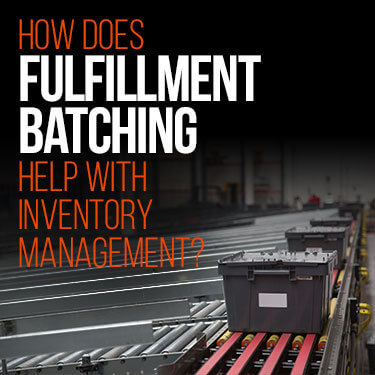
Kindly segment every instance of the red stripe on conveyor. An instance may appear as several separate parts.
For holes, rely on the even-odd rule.
[[[215,368],[219,362],[223,360],[223,359],[228,353],[235,345],[240,339],[243,333],[241,332],[234,332],[232,336],[218,349],[196,373],[196,375],[209,375]]]
[[[307,367],[310,356],[312,352],[313,347],[315,340],[316,335],[314,334],[308,334],[305,338],[304,342],[299,353],[294,365],[291,375],[304,375]]]
[[[265,333],[257,333],[253,340],[250,343],[245,349],[238,359],[236,361],[227,374],[228,375],[239,375],[243,371],[250,360],[256,351],[263,341],[266,335]]]
[[[291,334],[287,333],[289,334],[283,333],[278,342],[263,366],[261,372],[260,370],[259,375],[271,375],[276,368],[285,349],[291,337]]]
[[[338,273],[338,269],[334,269],[333,271],[332,280],[332,287],[334,287],[337,277]]]
[[[350,231],[353,232],[354,231],[356,222],[353,220],[351,224]]]

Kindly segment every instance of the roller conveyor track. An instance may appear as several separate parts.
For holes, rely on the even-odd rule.
[[[232,375],[239,374],[245,370],[247,366],[254,356],[258,349],[261,345],[265,339],[266,335],[265,333],[258,333],[254,338],[251,343],[247,346],[243,352],[233,365],[228,372],[229,375]]]
[[[255,338],[245,349],[241,348],[241,341],[245,334],[237,333],[230,345],[226,343],[220,348],[216,348],[216,340],[226,329],[225,305],[222,300],[211,300],[220,297],[207,295],[199,302],[202,296],[194,296],[190,298],[190,316],[153,321],[155,343],[117,346],[106,348],[97,347],[89,350],[70,351],[68,346],[64,352],[58,353],[32,355],[8,359],[8,372],[12,374],[28,375],[34,374],[36,370],[45,374],[55,374],[57,367],[61,375],[78,373],[76,367],[82,365],[84,355],[90,355],[91,363],[102,365],[101,371],[104,375],[127,371],[131,374],[156,374],[155,369],[160,367],[160,374],[194,374],[197,370],[199,374],[281,374],[318,374],[324,352],[317,350],[318,335],[306,335],[302,348],[298,350],[291,350],[291,343],[296,334],[280,334],[280,340],[272,350],[266,348],[265,343],[272,333],[255,333]],[[328,211],[281,215],[259,219],[258,225],[206,231],[209,245],[207,254],[202,253],[202,263],[210,270],[216,266],[217,259],[228,253],[235,253],[237,244],[244,250],[257,250],[265,244],[264,250],[274,250],[275,246],[286,244],[282,232],[294,225],[307,223],[312,217],[332,215],[333,209]],[[45,280],[52,280],[60,274],[56,270],[46,270],[45,275],[38,272],[23,272],[23,279],[15,280],[12,270],[5,271],[1,276],[6,285],[0,292],[7,293],[10,287],[22,294],[24,285],[31,281],[32,286],[27,293],[27,298],[40,298],[39,293],[47,286],[48,292],[55,296],[54,285],[62,296],[66,292],[62,284],[70,285],[72,278],[86,287],[92,280],[93,292],[97,288],[102,291],[108,276],[102,284],[102,274],[103,270],[99,270],[100,278],[96,278],[96,271],[82,269],[62,271],[65,275],[62,281],[47,284]],[[195,263],[187,264],[187,268],[181,271],[175,271],[175,277],[168,280],[171,286],[181,278],[187,281],[196,279],[204,282],[206,275],[213,276],[200,268],[194,277]],[[139,285],[155,286],[157,291],[160,284],[158,278],[163,282],[163,271],[146,273],[142,270],[137,274],[134,269],[125,275],[137,275],[140,281]],[[195,366],[187,368],[182,372],[168,370],[173,363],[179,363],[184,356],[195,359]],[[200,335],[206,335],[207,345],[199,346],[196,337]],[[176,337],[171,341],[166,339],[167,334],[177,331]],[[204,366],[213,366],[211,372],[200,369],[199,363]],[[84,275],[91,275],[88,284],[83,283]],[[125,281],[123,269],[121,276],[116,282]],[[147,277],[151,277],[152,282],[146,283]],[[155,300],[159,301],[159,296],[155,294]],[[338,271],[334,276],[334,281],[338,276]],[[70,290],[66,295],[74,295]],[[116,270],[112,277],[117,277]],[[149,349],[154,345],[156,350]],[[221,349],[226,345],[227,350]]]
[[[276,345],[271,351],[264,349],[264,341],[268,335],[264,333],[257,333],[251,343],[244,349],[237,346],[246,333],[236,332],[231,338],[235,335],[235,339],[229,340],[221,347],[214,349],[216,353],[209,358],[195,375],[226,374],[250,374],[267,375],[280,374],[303,375],[315,375],[338,374],[337,370],[344,371],[339,354],[340,350],[335,349],[334,343],[343,339],[337,335],[336,327],[344,328],[344,319],[335,319],[338,313],[335,305],[329,325],[327,329],[328,335],[326,343],[322,349],[318,350],[318,343],[319,335],[313,334],[305,335],[302,347],[298,350],[291,350],[290,345],[292,334],[288,333],[283,333]],[[340,271],[335,269],[332,276],[332,287],[333,293],[338,295],[337,299],[341,305],[346,306],[348,294],[353,280],[352,273],[352,265],[354,257],[354,252],[359,233],[359,225],[353,230],[353,241],[348,255],[348,261],[343,270],[343,280],[347,282],[346,288],[341,293],[342,281],[338,281]],[[345,324],[349,324],[347,318]]]
[[[294,375],[313,374],[317,374],[318,368],[312,368],[312,362],[317,355],[321,359],[322,352],[316,354],[317,335],[313,334],[307,334],[300,350],[292,350],[291,345],[293,335],[289,333],[281,334],[279,340],[273,349],[267,349],[265,345],[266,341],[272,335],[265,333],[257,333],[249,345],[245,348],[241,348],[241,341],[245,334],[240,332],[235,332],[221,347],[211,348],[214,353],[205,362],[195,375],[202,375],[225,374],[229,375],[252,374],[266,375],[277,374],[290,374]]]
[[[311,334],[307,334],[305,338],[303,345],[300,350],[295,362],[292,370],[291,375],[299,375],[304,374],[307,369],[308,362],[311,356],[314,344],[316,337],[316,335]]]

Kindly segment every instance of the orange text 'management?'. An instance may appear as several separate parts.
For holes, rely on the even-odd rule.
[[[83,267],[144,267],[148,268],[165,267],[184,267],[186,259],[194,262],[205,246],[201,237],[173,237],[169,238],[161,237],[142,237],[129,239],[128,237],[98,237],[89,242],[84,236],[79,239],[60,237],[54,240],[49,237],[42,239],[35,237],[32,242],[19,237],[19,267],[26,267],[68,267],[72,268]]]

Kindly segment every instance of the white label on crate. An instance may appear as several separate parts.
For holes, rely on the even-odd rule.
[[[306,248],[305,251],[308,252],[313,253],[315,252],[320,253],[322,252],[322,248],[314,247],[308,247],[310,248]]]
[[[287,308],[287,294],[285,293],[259,293],[258,295],[258,299],[259,307],[278,308]]]

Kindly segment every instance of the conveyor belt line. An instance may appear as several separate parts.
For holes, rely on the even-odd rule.
[[[238,375],[242,373],[249,362],[261,344],[264,340],[266,333],[257,333],[253,340],[251,342],[245,349],[238,359],[236,361],[227,374],[228,375]]]
[[[260,370],[259,375],[271,375],[276,368],[287,345],[291,337],[291,333],[283,333],[278,342],[263,366],[261,372]]]
[[[111,274],[116,273],[126,272],[127,275],[135,275],[140,273],[138,272],[146,273],[146,269],[138,267],[127,269],[123,267],[116,269],[103,267],[101,268],[96,268],[70,269],[67,271],[62,270],[54,272],[46,272],[40,275],[32,275],[15,277],[18,286],[16,287],[22,288],[23,285],[30,285],[30,281],[29,276],[34,277],[34,283],[46,278],[54,277],[64,281],[65,278],[80,277],[83,279],[86,277],[92,277],[92,273],[95,271],[96,276],[101,275],[104,273]],[[233,254],[233,248],[227,251],[223,251],[222,247],[217,249],[219,250],[213,253],[202,252],[199,258],[199,266],[212,266],[217,264],[218,258],[227,255]],[[184,256],[184,269],[196,269],[196,254],[191,256]],[[254,247],[254,251],[274,251],[277,244],[282,244],[279,242],[270,247]],[[177,266],[175,268],[165,265],[162,269],[164,273],[167,270],[175,270]],[[174,256],[175,262],[176,265],[180,264],[181,257]],[[149,265],[156,264],[159,262],[148,261]],[[157,274],[154,270],[154,268],[147,273],[152,273]],[[252,249],[245,247],[248,252]],[[22,285],[19,284],[22,279]],[[4,280],[0,280],[2,284]],[[9,281],[10,279],[4,281],[5,282]]]
[[[244,226],[239,230],[234,228],[222,229],[217,231],[209,230],[206,232],[200,233],[200,236],[205,238],[205,242],[209,243],[209,239],[214,238],[216,239],[221,236],[225,238],[229,236],[236,237],[241,235],[245,232],[247,236],[258,236],[279,231],[283,231],[289,227],[296,225],[302,221],[306,221],[313,217],[320,216],[322,213],[318,211],[309,211],[301,214],[297,213],[282,216],[281,214],[279,220],[276,216],[271,218],[275,220],[270,220],[267,218],[259,218],[256,226]],[[64,272],[62,269],[57,271],[53,269],[43,268],[43,270],[37,269],[32,270],[27,269],[24,275],[20,275],[20,271],[18,267],[14,267],[3,271],[1,278],[3,280],[7,280],[12,273],[16,282],[21,277],[39,276],[49,272],[57,274],[61,277],[61,271]],[[94,268],[87,269],[86,267],[73,270],[76,271],[98,271]],[[329,210],[325,210],[324,215],[330,214]],[[272,230],[266,229],[272,224]],[[67,268],[65,272],[70,272],[71,268]],[[196,233],[192,231],[191,235],[196,235]]]
[[[71,350],[79,350],[82,348],[95,348],[100,341],[101,347],[111,347],[129,344],[146,343],[151,343],[153,340],[152,321],[140,321],[138,322],[112,324],[82,327],[75,329],[67,329],[51,331],[36,332],[18,335],[0,336],[0,351],[4,358],[11,358],[16,356],[37,355],[44,353],[55,353],[64,351],[68,348]]]
[[[65,278],[77,277],[82,278],[89,278],[98,277],[105,273],[116,274],[116,270],[109,266],[105,266],[100,268],[93,267],[89,268],[73,268],[61,269],[54,271],[45,270],[44,274],[39,274],[32,271],[26,273],[20,272],[18,276],[0,277],[0,280],[4,285],[9,284],[9,289],[21,287],[25,285],[31,286],[30,282],[49,278],[53,277],[57,278],[61,281]],[[205,250],[200,257],[200,265],[202,262],[202,257],[208,258],[213,257],[216,263],[217,258],[227,254],[231,254],[237,249],[241,250],[245,248],[248,251],[261,251],[274,250],[278,245],[285,244],[285,240],[280,238],[280,241],[275,241],[263,242],[258,244],[248,245],[247,244],[239,245],[220,246],[210,249],[205,248]],[[185,251],[183,259],[185,268],[196,269],[196,250],[193,251]],[[139,261],[135,262],[135,267],[123,267],[123,261],[118,265],[122,265],[121,269],[122,273],[126,272],[127,276],[135,274],[135,272],[146,272],[140,265]],[[175,263],[175,267],[170,267],[164,258],[164,266],[162,269],[164,273],[166,269],[174,270],[178,265],[182,263],[182,257],[177,255],[179,250],[175,249],[175,254],[174,259]],[[157,257],[151,256],[148,262],[150,266],[160,267],[160,253]],[[153,270],[148,272],[155,274],[159,273]],[[24,268],[28,271],[31,269]],[[48,282],[53,284],[53,281]]]
[[[308,362],[312,353],[315,340],[316,336],[315,334],[307,334],[305,338],[304,342],[299,353],[294,365],[291,375],[304,375],[307,368]]]
[[[340,355],[342,348],[341,343],[344,332],[348,323],[347,311],[348,299],[352,285],[353,267],[356,245],[358,240],[361,223],[361,218],[359,215],[355,232],[353,238],[350,255],[345,266],[345,273],[341,285],[339,294],[337,300],[335,311],[333,315],[330,329],[319,372],[319,375],[335,375],[338,373],[338,369],[341,364],[339,361]]]
[[[144,303],[205,295],[218,295],[222,294],[222,282],[220,277],[208,279],[201,279],[190,281],[181,281],[174,283],[163,284],[132,288],[127,288],[115,290],[110,290],[70,295],[57,296],[16,301],[0,302],[0,319],[3,320],[17,317],[69,311],[73,305],[77,310],[89,309],[93,307],[101,307],[114,306],[120,301],[127,301],[128,304],[135,304]]]
[[[216,367],[224,358],[240,339],[242,335],[242,332],[235,332],[207,361],[196,373],[196,375],[210,375],[214,371]]]
[[[139,320],[151,320],[178,319],[190,317],[190,310],[187,300],[173,300],[169,301],[141,304],[137,304],[121,306],[106,307],[97,309],[81,310],[52,314],[47,314],[28,317],[11,319],[8,324],[12,326],[11,334],[22,334],[41,331],[55,330],[59,329],[78,328],[84,326],[89,326],[118,323],[133,322]],[[219,300],[217,304],[222,304]],[[215,309],[214,305],[211,309]]]

